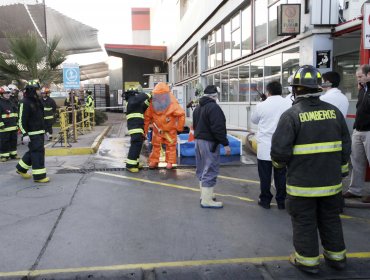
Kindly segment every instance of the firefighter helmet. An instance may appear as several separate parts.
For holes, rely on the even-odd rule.
[[[132,89],[129,90],[124,93],[124,98],[126,101],[132,96],[136,96],[134,95],[139,94],[139,91]]]
[[[321,92],[322,77],[320,72],[314,67],[310,65],[304,65],[297,70],[293,76],[293,80],[291,84],[292,87],[296,86],[298,87],[302,87],[312,89],[316,89]]]
[[[41,88],[39,81],[40,80],[35,79],[33,80],[28,81],[26,88],[30,88],[39,89]]]

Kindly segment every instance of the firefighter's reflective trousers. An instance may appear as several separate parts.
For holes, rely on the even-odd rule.
[[[17,156],[17,129],[10,131],[0,131],[0,158],[4,158],[8,159],[9,158],[13,158]]]
[[[318,232],[320,235],[321,241],[324,251],[324,257],[334,261],[344,261],[346,258],[346,253],[341,222],[340,218],[341,192],[335,195],[323,197],[301,197],[288,195],[286,204],[288,212],[291,216],[293,231],[293,241],[295,249],[296,261],[303,265],[310,266],[314,266],[319,264],[319,253]]]
[[[19,172],[26,173],[31,167],[32,169],[33,180],[38,180],[42,179],[46,177],[45,158],[44,138],[44,134],[30,135],[30,141],[28,145],[28,149],[29,149],[18,163],[16,167]]]
[[[130,135],[131,139],[130,140],[130,146],[127,159],[126,162],[126,167],[129,168],[138,167],[139,161],[139,159],[143,143],[143,134],[141,133],[135,133]]]

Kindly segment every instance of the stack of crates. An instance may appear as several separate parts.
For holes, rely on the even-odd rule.
[[[105,84],[87,84],[83,86],[85,91],[88,90],[92,91],[95,103],[95,107],[110,107],[109,86]]]

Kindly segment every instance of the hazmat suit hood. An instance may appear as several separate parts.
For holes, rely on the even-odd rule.
[[[154,110],[154,111],[158,112],[162,112],[166,110],[169,106],[171,102],[171,94],[169,86],[166,83],[160,82],[155,87],[152,92],[152,102]]]

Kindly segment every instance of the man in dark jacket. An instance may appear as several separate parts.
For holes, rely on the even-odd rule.
[[[284,112],[280,119],[272,140],[271,157],[275,168],[287,166],[287,209],[291,217],[293,229],[293,241],[295,249],[295,253],[291,255],[290,262],[307,273],[318,273],[319,263],[318,231],[324,248],[324,257],[327,264],[336,269],[344,269],[346,262],[346,253],[340,217],[342,182],[342,177],[348,175],[348,164],[351,148],[351,141],[348,129],[343,115],[338,108],[319,99],[321,88],[321,73],[312,66],[306,65],[299,68],[294,75],[292,86],[295,99],[291,108]]]
[[[25,179],[30,179],[31,175],[26,172],[32,167],[32,175],[35,182],[42,183],[46,183],[51,180],[46,176],[45,159],[44,136],[45,132],[44,127],[44,110],[41,102],[38,96],[40,93],[40,86],[37,80],[34,80],[29,82],[26,87],[24,97],[20,103],[19,114],[19,127],[23,136],[23,142],[28,144],[28,151],[23,156],[16,166],[16,172]]]
[[[226,156],[231,153],[227,136],[225,115],[220,107],[216,102],[218,94],[217,86],[212,85],[208,85],[204,91],[204,96],[199,99],[199,104],[194,111],[193,116],[193,124],[195,135],[196,173],[196,175],[200,183],[201,195],[201,208],[222,208],[223,206],[222,202],[213,201],[214,197],[214,189],[219,171],[220,159],[220,143],[224,146]]]
[[[56,111],[56,104],[53,98],[50,97],[50,89],[46,87],[44,87],[41,92],[41,102],[43,106],[44,110],[44,120],[46,135],[46,139],[48,140],[52,140],[52,136],[53,132],[52,126],[54,122],[54,118]]]
[[[6,86],[2,86],[4,87],[0,87],[0,162],[4,162],[10,159],[19,159],[17,152],[17,133],[18,129],[17,125],[18,113],[18,109],[17,104],[14,104],[11,100],[11,90]]]
[[[131,138],[130,141],[130,147],[128,155],[126,162],[126,170],[133,173],[137,173],[141,167],[139,164],[139,159],[144,139],[144,113],[147,108],[146,102],[151,98],[151,93],[140,93],[136,90],[128,90],[125,94],[125,99],[127,103],[126,117],[127,121],[128,132]]]

